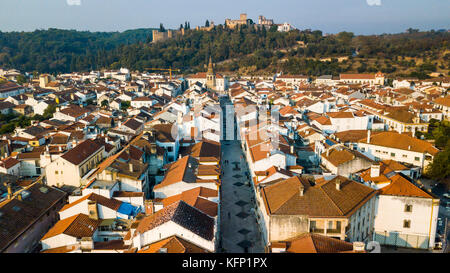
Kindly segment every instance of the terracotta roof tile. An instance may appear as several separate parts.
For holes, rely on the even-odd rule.
[[[297,237],[281,242],[286,245],[286,252],[291,253],[334,253],[353,252],[353,244],[349,242],[344,241],[317,234],[306,233]]]
[[[209,241],[213,240],[214,236],[214,219],[209,216],[190,206],[183,201],[178,201],[158,211],[154,214],[146,217],[142,219],[137,227],[136,232],[142,234],[169,221],[171,221],[189,230],[195,234]]]
[[[58,221],[45,235],[41,240],[44,240],[61,234],[65,234],[74,237],[78,238],[87,237],[91,237],[94,233],[101,222],[101,220],[95,220],[84,214],[78,214],[71,217]]]
[[[91,156],[100,149],[103,147],[99,145],[94,141],[89,139],[83,142],[61,156],[64,159],[70,162],[75,165],[78,165]]]
[[[376,191],[371,188],[340,176],[338,176],[333,179],[311,186],[311,184],[303,178],[293,177],[262,188],[261,192],[268,214],[286,215],[308,215],[311,217],[349,217],[358,207],[366,202],[375,195]],[[336,183],[338,179],[341,184],[340,190],[336,189]],[[300,195],[300,185],[304,186],[304,192],[303,196]]]

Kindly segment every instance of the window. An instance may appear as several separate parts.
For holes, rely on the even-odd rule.
[[[173,151],[173,147],[169,146],[168,148],[168,152],[172,152]]]
[[[419,157],[415,157],[415,161],[420,161],[420,158]]]
[[[55,171],[55,174],[58,175],[59,174],[58,171]]]
[[[395,157],[396,154],[395,153],[391,153],[391,157]]]
[[[333,229],[333,221],[328,221],[328,225],[327,229]]]
[[[412,205],[405,205],[405,212],[412,212]]]
[[[408,156],[404,154],[405,155],[402,155],[403,158],[407,158]]]
[[[411,224],[411,221],[409,220],[404,220],[403,225],[404,228],[410,228]]]

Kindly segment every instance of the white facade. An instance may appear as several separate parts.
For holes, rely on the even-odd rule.
[[[171,221],[169,221],[150,230],[143,233],[144,234],[137,233],[132,242],[133,246],[140,250],[142,247],[172,236],[174,235],[178,236],[199,246],[211,252],[215,252],[215,239],[210,241],[197,235],[189,230]]]
[[[217,184],[212,182],[208,182],[202,183],[203,182],[187,183],[182,181],[172,184],[168,185],[164,187],[153,189],[154,194],[155,198],[166,198],[175,195],[177,195],[185,191],[200,187],[208,188],[214,190],[218,190],[218,186]]]
[[[434,247],[436,232],[439,207],[439,203],[432,199],[403,196],[379,195],[377,199],[377,214],[375,218],[375,234],[374,239],[382,244],[386,244],[417,248],[430,248]],[[405,208],[409,206],[410,212]],[[405,221],[409,221],[409,223],[405,225]]]
[[[368,143],[360,142],[356,145],[358,145],[358,150],[365,155],[374,160],[376,159],[387,160],[394,160],[400,162],[408,163],[422,168],[423,169],[431,163],[433,158],[431,155],[424,153],[417,152],[409,150],[405,150],[375,145]]]

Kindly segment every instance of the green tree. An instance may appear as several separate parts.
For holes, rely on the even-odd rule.
[[[17,76],[17,82],[20,86],[21,85],[27,82],[27,78],[23,75],[21,74]]]
[[[53,115],[56,111],[57,105],[55,104],[50,104],[44,111],[43,116],[45,119],[49,119],[53,117]]]
[[[122,101],[121,104],[120,108],[122,108],[120,109],[124,111],[127,110],[130,106],[131,105],[130,101]]]
[[[109,104],[108,99],[107,101],[106,99],[101,102],[101,107],[106,108],[107,108]]]
[[[14,132],[14,131],[16,127],[14,123],[7,123],[9,124],[2,125],[0,128],[0,134],[5,134]]]
[[[444,150],[439,153],[434,157],[433,161],[427,168],[427,176],[437,180],[445,180],[449,178],[450,178],[450,144],[449,142]]]

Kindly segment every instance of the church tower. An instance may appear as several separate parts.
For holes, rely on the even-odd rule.
[[[207,78],[206,84],[207,88],[211,89],[215,89],[216,85],[216,76],[215,74],[213,65],[211,56],[210,55],[209,61],[208,70],[206,74],[206,78]]]

